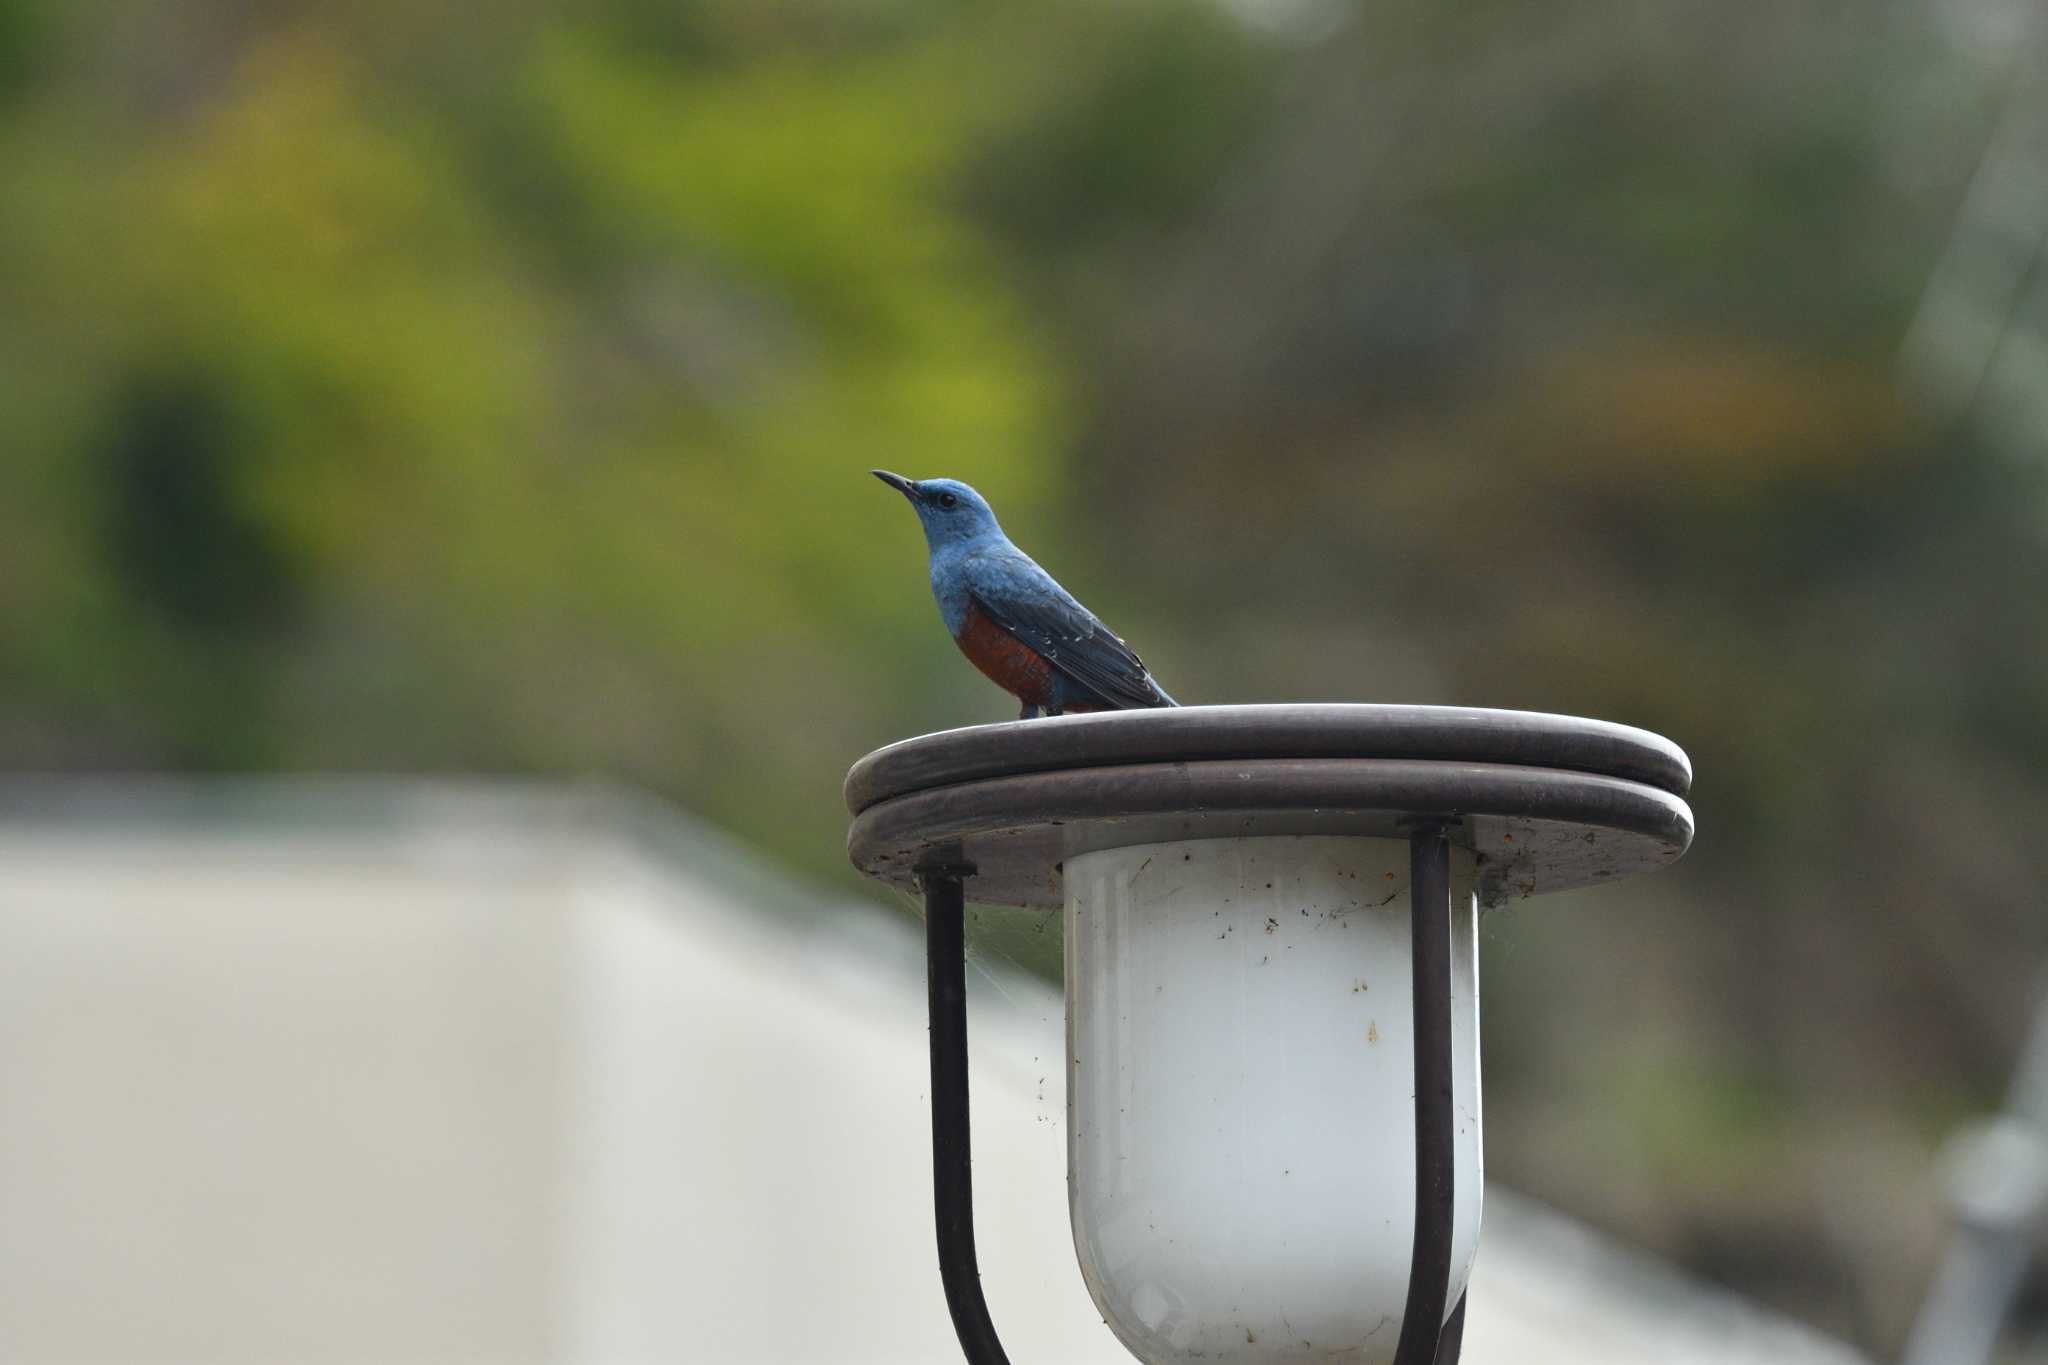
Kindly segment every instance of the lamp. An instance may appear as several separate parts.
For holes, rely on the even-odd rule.
[[[1375,1365],[1450,1365],[1458,1357],[1466,1281],[1478,1239],[1482,1177],[1475,923],[1479,906],[1615,879],[1675,861],[1692,840],[1689,761],[1670,741],[1631,727],[1536,713],[1421,706],[1269,705],[1112,712],[974,727],[905,740],[864,757],[847,776],[850,858],[865,874],[923,892],[927,915],[936,1212],[941,1276],[966,1358],[975,1365],[1007,1361],[982,1298],[973,1244],[964,981],[964,899],[1064,914],[1070,1215],[1083,1276],[1107,1323],[1143,1362],[1349,1360]]]

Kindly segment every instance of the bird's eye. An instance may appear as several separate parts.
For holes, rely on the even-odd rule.
[[[938,500],[941,507],[947,509],[955,508],[959,502],[958,496],[950,492],[942,493]]]

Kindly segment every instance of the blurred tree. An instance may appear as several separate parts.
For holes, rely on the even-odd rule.
[[[1009,713],[942,639],[923,586],[917,531],[865,468],[963,476],[1190,701],[1316,697],[1522,705],[1610,715],[1674,734],[1698,762],[1702,845],[1654,900],[1589,896],[1568,928],[1489,919],[1491,1159],[1508,1177],[1883,1349],[1902,1333],[1934,1207],[1924,1161],[1943,1122],[1999,1087],[2047,937],[2025,851],[2048,808],[2042,479],[1915,413],[1896,396],[1892,356],[2023,44],[1982,41],[1962,7],[1903,0],[1866,12],[1748,2],[1542,5],[1159,0],[1005,8],[907,0],[516,1],[488,13],[443,4],[79,7],[0,0],[0,752],[18,766],[607,770],[650,783],[817,871],[839,867],[844,763],[889,737]]]
[[[896,645],[928,625],[914,577],[879,599],[848,567],[873,556],[873,526],[844,512],[871,463],[943,468],[967,452],[991,493],[1028,514],[1057,444],[1059,370],[946,178],[992,103],[967,73],[997,33],[936,16],[844,25],[791,6],[783,27],[742,6],[702,14],[664,55],[619,46],[647,16],[629,5],[586,28],[531,14],[499,35],[500,79],[473,104],[394,87],[376,37],[317,20],[253,28],[213,89],[174,118],[104,107],[84,121],[51,104],[11,129],[13,340],[46,348],[43,451],[99,440],[112,452],[87,488],[46,469],[45,500],[72,486],[73,552],[91,562],[93,505],[114,509],[96,625],[58,594],[28,603],[63,617],[22,638],[27,673],[58,672],[72,640],[93,635],[117,672],[147,645],[115,625],[134,605],[167,607],[202,652],[235,613],[296,601],[293,630],[262,663],[253,709],[194,737],[153,691],[122,695],[131,761],[151,762],[150,732],[181,736],[157,758],[247,755],[252,731],[276,737],[268,760],[293,765],[431,763],[622,767],[744,824],[808,779],[819,732],[850,748]],[[774,707],[797,727],[787,742],[737,756],[728,741]],[[205,373],[163,393],[133,374]],[[75,733],[90,754],[108,738],[92,721]]]
[[[197,377],[146,376],[132,380],[114,408],[115,431],[103,474],[110,496],[107,554],[119,575],[123,592],[200,636],[277,629],[291,622],[298,575],[268,526],[237,505],[229,463],[239,451],[225,403],[213,385]]]

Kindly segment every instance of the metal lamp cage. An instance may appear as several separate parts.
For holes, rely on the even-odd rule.
[[[1647,872],[1677,859],[1691,843],[1690,762],[1670,740],[1628,726],[1538,713],[1448,707],[1321,704],[1206,707],[1090,714],[965,728],[898,742],[860,759],[846,778],[850,860],[865,874],[921,894],[926,911],[935,1214],[941,1281],[966,1360],[976,1365],[1008,1365],[981,1291],[973,1228],[965,971],[965,901],[971,884],[976,902],[1048,910],[1062,907],[1065,860],[1080,853],[1158,841],[1273,835],[1333,835],[1404,839],[1409,846],[1416,1213],[1396,1365],[1452,1365],[1460,1356],[1465,1296],[1448,1305],[1456,1192],[1453,1101],[1451,849],[1473,851],[1481,907]]]

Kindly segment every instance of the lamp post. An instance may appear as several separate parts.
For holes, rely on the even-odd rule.
[[[1376,1365],[1449,1365],[1458,1358],[1466,1279],[1477,1245],[1482,1184],[1476,942],[1478,907],[1626,877],[1674,861],[1691,842],[1690,764],[1675,744],[1641,730],[1578,718],[1464,708],[1335,704],[1204,707],[1092,714],[965,728],[896,743],[863,758],[847,776],[850,858],[867,875],[921,892],[926,903],[936,1211],[941,1280],[967,1360],[1007,1362],[981,1294],[973,1244],[964,976],[964,900],[1063,913],[1070,1213],[1083,1276],[1104,1319],[1144,1362],[1346,1360]]]

